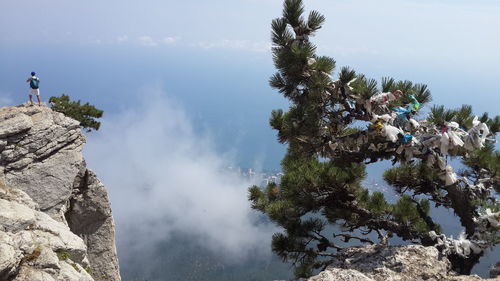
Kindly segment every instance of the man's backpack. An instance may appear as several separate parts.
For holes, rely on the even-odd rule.
[[[33,89],[38,89],[39,87],[39,79],[37,78],[32,78],[30,81],[30,87]]]

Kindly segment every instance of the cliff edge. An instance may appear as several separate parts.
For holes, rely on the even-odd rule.
[[[52,110],[46,106],[28,106],[22,106],[0,108],[0,280],[103,280],[120,281],[120,277],[115,242],[115,229],[110,204],[105,187],[98,179],[94,172],[88,169],[82,154],[85,138],[81,132],[78,122]]]

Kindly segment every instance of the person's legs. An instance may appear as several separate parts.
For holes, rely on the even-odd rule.
[[[32,94],[29,94],[29,100],[31,104],[32,106],[33,104]]]
[[[40,106],[41,105],[40,96],[41,95],[37,95],[38,105]]]

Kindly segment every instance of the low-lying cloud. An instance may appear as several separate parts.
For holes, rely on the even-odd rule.
[[[159,40],[147,35],[143,36],[139,36],[137,39],[140,45],[142,46],[151,47],[155,47],[160,45],[161,44],[168,45],[172,45],[176,44],[179,40],[180,38],[176,36],[173,36],[165,37]],[[121,40],[119,39],[124,37],[123,36],[117,38],[117,42],[120,43],[124,42],[124,40],[119,41]]]
[[[167,240],[172,234],[189,236],[201,246],[235,260],[255,252],[270,254],[270,238],[277,229],[274,225],[260,221],[256,213],[252,211],[247,200],[247,188],[252,184],[246,179],[225,169],[232,164],[215,151],[210,139],[205,134],[194,130],[190,120],[181,107],[164,95],[157,93],[143,97],[143,104],[103,118],[100,131],[90,134],[85,153],[90,168],[96,171],[110,193],[114,215],[117,224],[119,245],[126,243],[133,247],[154,247],[155,243]]]
[[[205,49],[222,49],[241,50],[255,52],[270,52],[272,47],[271,43],[267,42],[259,42],[248,40],[237,40],[223,39],[221,40],[203,41],[192,44],[193,48],[194,47]]]

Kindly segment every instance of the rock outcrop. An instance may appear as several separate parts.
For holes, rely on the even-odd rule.
[[[497,262],[496,264],[491,267],[490,272],[490,276],[491,278],[500,277],[500,262]]]
[[[105,187],[91,170],[87,169],[82,153],[85,137],[81,132],[78,122],[52,110],[45,106],[23,106],[0,108],[0,183],[2,187],[0,191],[0,280],[103,280],[120,281],[115,242],[115,230],[110,204]]]
[[[387,281],[391,280],[406,281],[435,281],[439,280],[448,281],[461,281],[500,280],[500,278],[492,279],[483,279],[478,276],[474,275],[469,276],[457,275],[450,271],[450,262],[445,258],[440,256],[439,251],[434,247],[426,247],[418,245],[402,246],[390,246],[372,245],[374,246],[358,247],[345,249],[339,254],[339,258],[329,267],[318,275],[307,279],[310,281]]]
[[[0,280],[13,280],[17,281],[26,280],[78,280],[85,281],[95,280],[88,274],[91,270],[86,253],[87,248],[83,240],[72,232],[69,227],[55,220],[45,213],[40,211],[37,204],[29,198],[27,194],[18,189],[7,187],[0,182]]]

